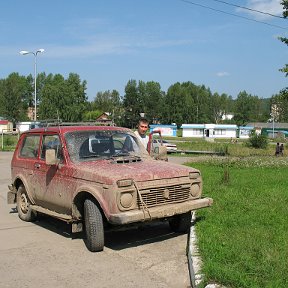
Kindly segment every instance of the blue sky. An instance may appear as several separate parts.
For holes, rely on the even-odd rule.
[[[261,98],[271,97],[287,86],[287,78],[279,71],[288,61],[288,47],[278,40],[278,36],[288,37],[288,19],[281,19],[245,10],[213,0],[84,0],[80,1],[72,0],[27,1],[10,0],[1,2],[0,17],[0,79],[6,78],[11,72],[17,72],[21,75],[33,74],[34,64],[33,55],[19,55],[20,50],[35,51],[40,48],[44,48],[45,52],[37,55],[37,64],[38,72],[61,74],[66,78],[71,73],[77,73],[81,79],[87,81],[87,93],[89,100],[93,100],[97,92],[116,89],[123,95],[125,86],[130,79],[159,82],[163,91],[167,91],[168,87],[177,82],[191,81],[197,85],[203,85],[220,94],[226,93],[234,98],[243,90]],[[234,0],[225,0],[226,3],[243,6],[282,16],[282,7],[279,0]],[[237,15],[238,17],[214,11],[218,10]],[[267,24],[246,20],[242,17],[267,23]],[[213,9],[204,8],[198,5],[206,6]],[[283,29],[274,26],[280,26],[287,29]]]

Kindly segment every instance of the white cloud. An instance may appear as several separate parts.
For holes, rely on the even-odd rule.
[[[217,71],[216,76],[221,77],[225,77],[231,75],[227,72],[218,72]]]
[[[281,4],[281,0],[248,0],[245,6],[251,9],[259,11],[266,13],[272,14],[277,16],[281,16],[283,12],[283,7]],[[246,10],[240,8],[239,7],[238,12],[242,12],[247,13],[254,17],[254,18],[258,20],[262,20],[272,18],[269,15]]]

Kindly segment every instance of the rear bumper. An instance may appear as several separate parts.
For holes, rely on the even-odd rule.
[[[208,198],[197,199],[190,201],[176,204],[172,204],[144,209],[133,210],[131,211],[123,212],[116,214],[111,214],[108,220],[111,224],[120,225],[151,220],[167,218],[176,215],[185,213],[191,211],[211,206],[213,203],[213,198]]]

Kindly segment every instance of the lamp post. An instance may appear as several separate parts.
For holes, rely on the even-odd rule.
[[[272,137],[274,140],[274,134],[275,126],[275,122],[274,113],[271,113],[270,116],[271,116],[272,124]]]
[[[30,51],[25,51],[25,50],[18,52],[22,55],[33,54],[34,56],[34,121],[38,120],[37,119],[37,86],[36,82],[37,78],[37,57],[38,53],[41,53],[45,51],[44,49],[38,49],[38,50],[34,52]]]

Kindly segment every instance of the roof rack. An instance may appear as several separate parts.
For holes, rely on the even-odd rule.
[[[72,122],[62,122],[62,119],[46,119],[48,120],[43,120],[39,121],[41,127],[45,127],[62,126],[115,126],[112,124],[99,121],[90,121]]]

